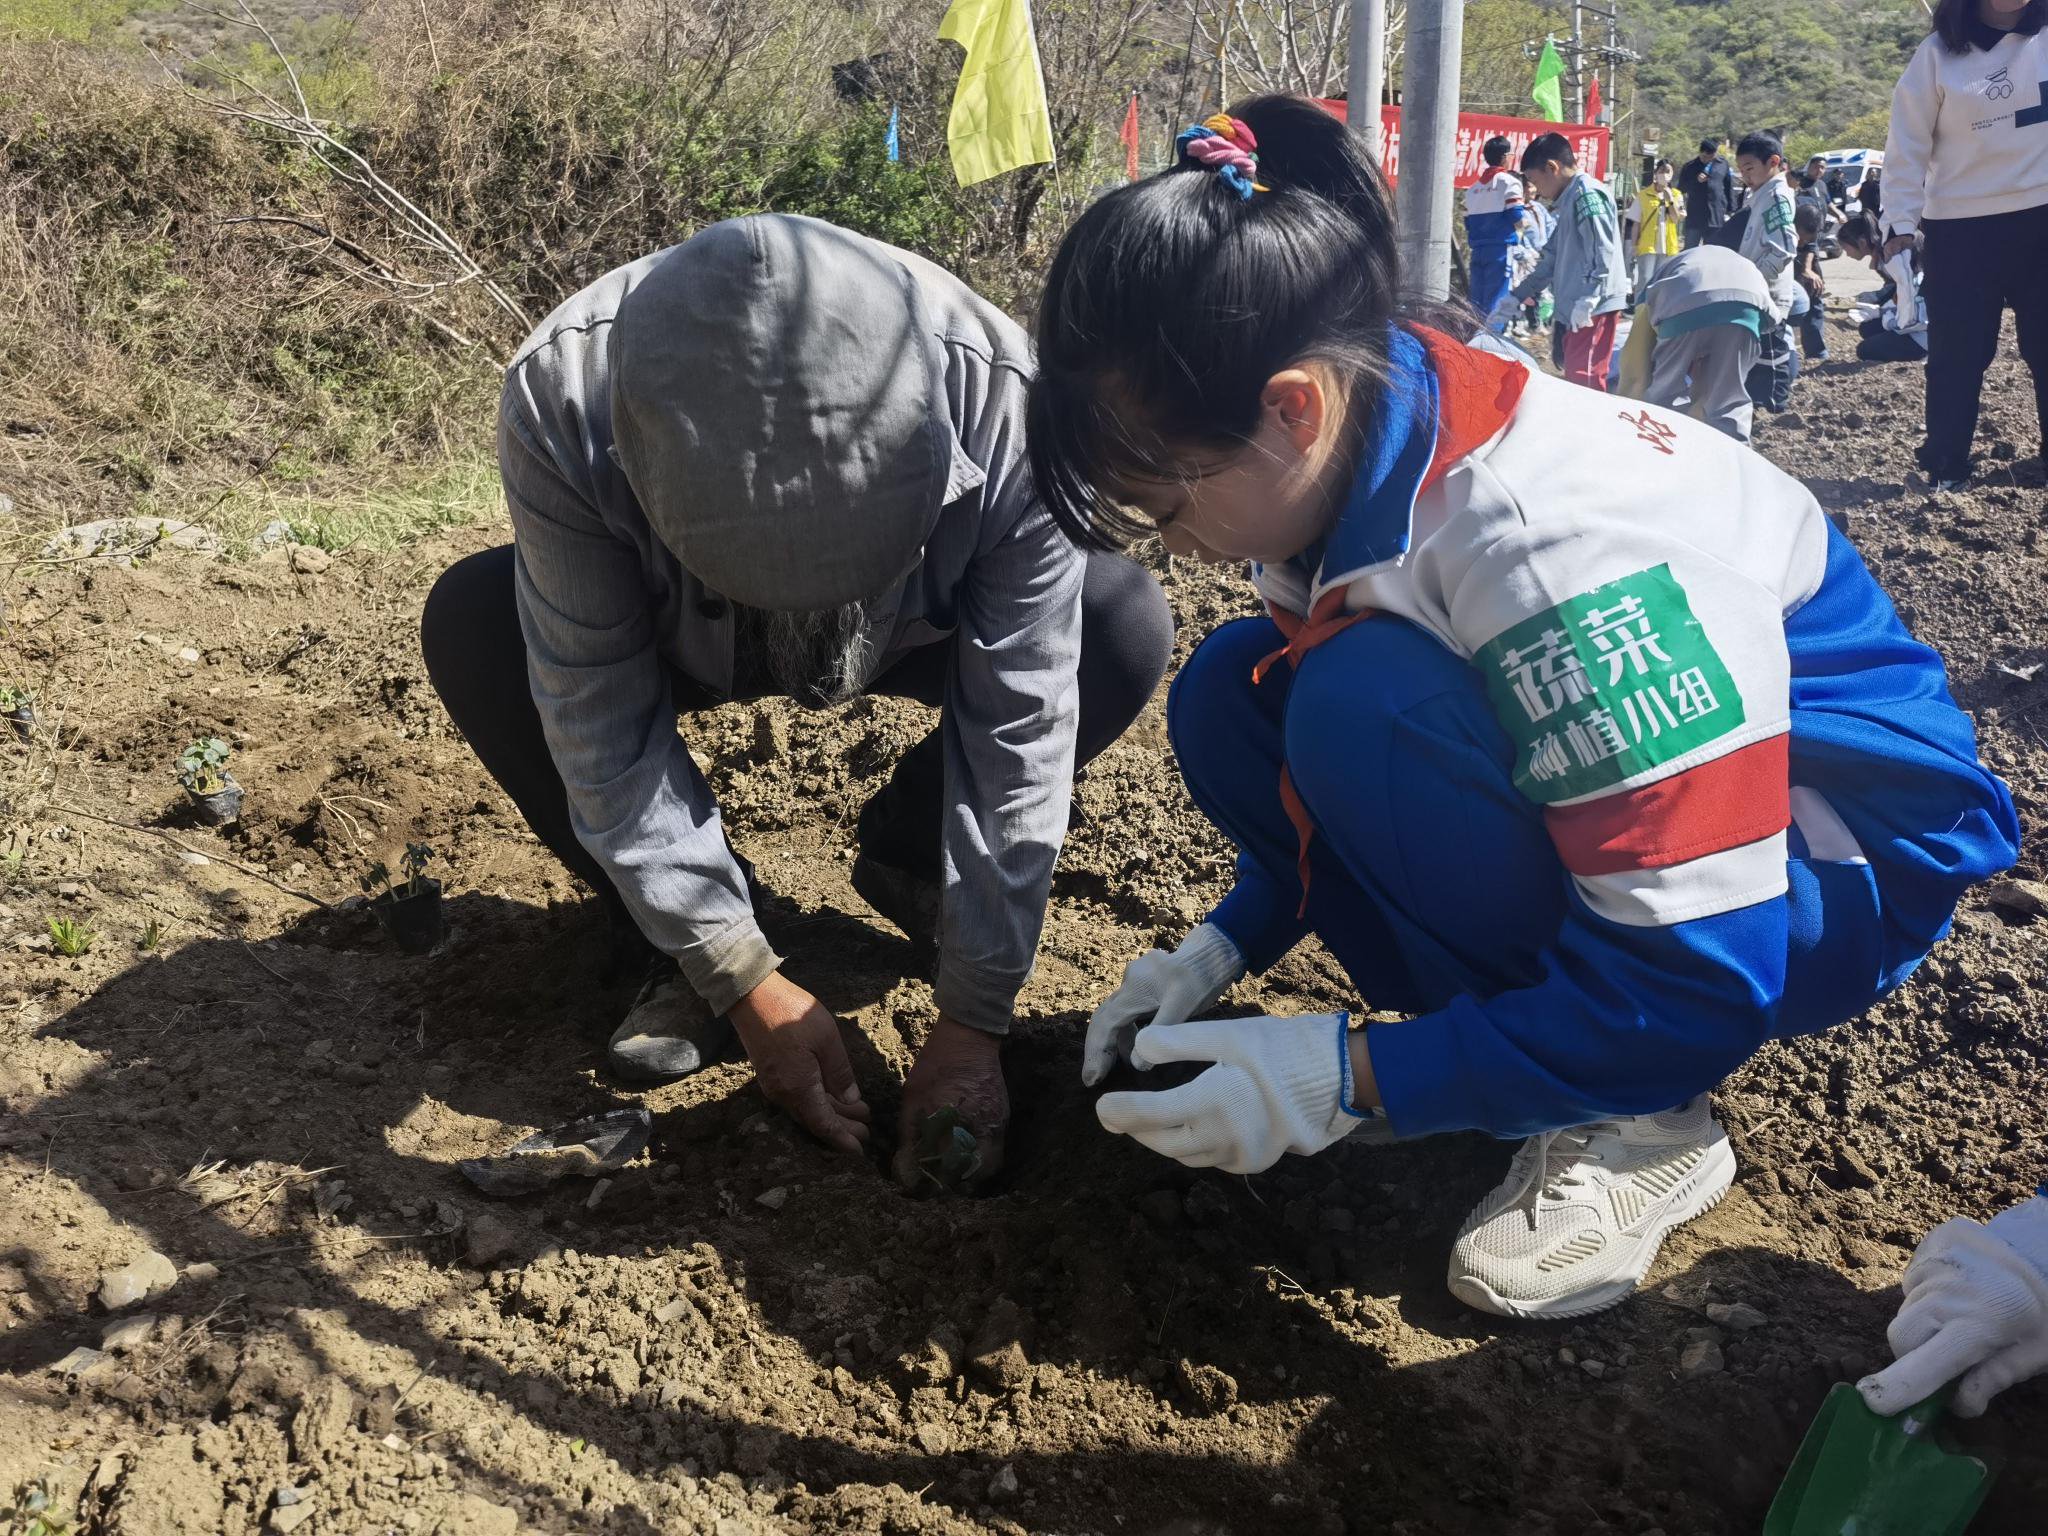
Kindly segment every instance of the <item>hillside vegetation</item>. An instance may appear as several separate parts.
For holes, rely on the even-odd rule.
[[[1130,89],[1144,92],[1147,165],[1163,159],[1174,118],[1214,107],[1215,56],[1191,45],[1186,0],[1035,0],[1061,163],[960,190],[944,153],[944,123],[960,55],[935,35],[946,0],[804,6],[792,0],[415,0],[255,0],[247,13],[157,0],[0,0],[0,299],[13,321],[0,336],[0,391],[7,400],[0,487],[28,516],[15,530],[119,512],[205,514],[227,527],[314,516],[323,499],[437,478],[489,490],[467,466],[486,452],[496,370],[534,320],[595,275],[716,219],[767,208],[819,215],[927,253],[1021,311],[1052,242],[1087,198],[1122,172],[1114,131]],[[1923,25],[1912,0],[1628,0],[1624,31],[1646,58],[1621,84],[1622,131],[1684,150],[1699,133],[1782,125],[1800,151],[1827,142],[1881,142],[1888,87]],[[1466,7],[1465,103],[1477,109],[1528,113],[1529,41],[1568,26],[1567,7],[1549,0],[1482,0]],[[1260,85],[1240,31],[1221,83],[1232,96]],[[890,109],[901,110],[902,162],[888,163],[882,142]],[[1341,33],[1320,59],[1325,77],[1342,63]]]

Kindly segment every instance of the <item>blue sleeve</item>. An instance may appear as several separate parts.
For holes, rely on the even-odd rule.
[[[1247,854],[1238,855],[1236,884],[1207,920],[1227,934],[1243,956],[1250,971],[1256,975],[1270,968],[1309,933],[1309,923],[1297,915],[1302,900],[1299,888],[1285,889]]]
[[[1783,896],[1725,913],[1662,927],[1628,927],[1597,916],[1574,890],[1557,939],[1543,957],[1543,978],[1531,986],[1485,998],[1460,996],[1443,1009],[1404,1021],[1369,1026],[1369,1050],[1383,1105],[1396,1132],[1405,1137],[1468,1128],[1516,1138],[1609,1117],[1663,1111],[1714,1085],[1762,1046],[1783,991],[1788,940],[1787,901]]]

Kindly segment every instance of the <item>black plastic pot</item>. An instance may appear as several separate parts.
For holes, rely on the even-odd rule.
[[[410,954],[427,954],[442,941],[445,931],[441,884],[437,880],[421,878],[418,892],[404,896],[389,896],[372,900],[371,905],[381,924],[403,951]]]
[[[10,723],[17,738],[24,743],[30,741],[37,718],[32,704],[23,704],[6,712],[0,716]]]
[[[223,789],[211,794],[200,794],[188,788],[187,793],[196,809],[197,818],[204,824],[216,826],[228,825],[238,820],[242,809],[244,791],[231,774],[223,773]]]

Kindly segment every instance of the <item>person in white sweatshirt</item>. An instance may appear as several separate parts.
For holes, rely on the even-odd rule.
[[[1758,360],[1749,377],[1750,394],[1755,405],[1775,411],[1785,410],[1799,369],[1792,350],[1788,321],[1798,292],[1794,266],[1797,250],[1796,205],[1788,184],[1781,140],[1766,131],[1747,134],[1737,145],[1737,175],[1751,193],[1737,250],[1757,267],[1772,300]]]
[[[2013,309],[2021,354],[2032,372],[2039,420],[2048,438],[2048,283],[2042,279],[2042,251],[2048,244],[2048,30],[2048,0],[1939,0],[1931,33],[1912,58],[1894,92],[1884,171],[1887,257],[1921,244],[1930,332],[1926,387],[1926,438],[1916,456],[1938,489],[1967,484],[1983,376],[1996,354],[2003,311]]]

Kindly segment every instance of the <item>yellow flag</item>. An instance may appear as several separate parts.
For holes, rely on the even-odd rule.
[[[1045,88],[1027,0],[953,0],[939,30],[940,37],[958,42],[967,52],[948,121],[948,142],[959,183],[967,186],[1021,166],[1053,161],[1054,151]]]

